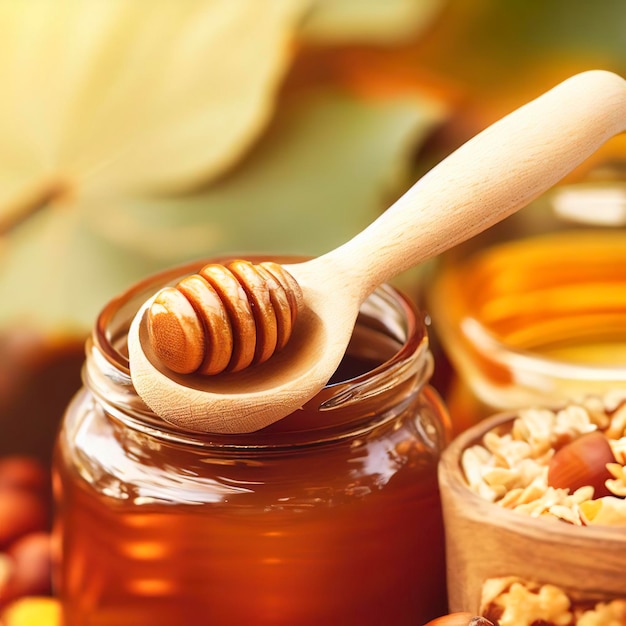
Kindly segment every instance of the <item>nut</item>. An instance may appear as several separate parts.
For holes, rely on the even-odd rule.
[[[612,496],[608,496],[593,500],[580,503],[580,514],[585,525],[600,525],[623,526],[626,524],[626,500]]]
[[[512,576],[488,579],[483,583],[481,606],[481,612],[500,626],[562,626],[614,626],[626,624],[626,600],[619,598],[607,601],[598,601],[570,596],[566,590],[556,585],[540,583]]]
[[[548,485],[555,488],[569,489],[571,494],[583,486],[592,486],[594,490],[594,497],[601,497],[610,494],[605,482],[613,477],[606,465],[615,462],[615,457],[607,437],[597,430],[580,436],[564,446],[555,453],[549,464],[548,471]]]
[[[7,489],[0,491],[0,549],[4,549],[23,535],[36,531],[45,530],[47,523],[47,507],[40,496],[30,491],[22,490]]]
[[[44,532],[35,532],[24,536],[15,542],[7,549],[6,557],[11,561],[11,571],[0,587],[0,605],[5,604],[23,596],[42,595],[49,595],[51,591],[51,538],[49,534]]]
[[[626,467],[620,463],[607,463],[607,471],[611,474],[611,478],[605,482],[608,491],[615,496],[626,497]]]
[[[599,524],[626,525],[626,436],[624,432],[626,405],[623,401],[614,409],[615,399],[590,396],[580,403],[573,403],[554,411],[543,408],[520,409],[509,425],[502,425],[484,434],[481,443],[475,443],[464,450],[461,456],[461,467],[469,489],[483,498],[505,508],[532,516],[556,519],[575,525]]]
[[[42,494],[48,489],[48,475],[42,464],[34,458],[28,456],[18,455],[13,455],[0,458],[0,491],[6,489],[21,489],[34,491]]]

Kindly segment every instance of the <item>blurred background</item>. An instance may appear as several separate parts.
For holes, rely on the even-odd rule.
[[[47,461],[62,410],[79,386],[84,341],[104,304],[148,273],[186,261],[226,253],[278,252],[316,255],[337,246],[363,228],[426,171],[480,129],[576,72],[602,67],[626,76],[626,5],[620,0],[506,0],[158,0],[130,2],[119,0],[0,0],[0,275],[0,453],[33,453]],[[571,176],[574,180],[601,164],[618,161],[626,154],[623,137],[616,137]],[[425,275],[419,270],[398,278],[400,286],[421,304]],[[445,368],[438,367],[434,382],[445,391]]]

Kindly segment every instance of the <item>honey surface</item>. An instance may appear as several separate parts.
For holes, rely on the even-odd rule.
[[[467,308],[466,315],[473,317],[508,347],[574,363],[626,364],[626,232],[578,232],[574,231],[496,246],[460,268],[457,285],[462,288],[460,294]]]

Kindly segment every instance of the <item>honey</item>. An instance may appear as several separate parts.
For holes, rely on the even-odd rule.
[[[430,301],[437,332],[456,371],[451,393],[451,412],[458,413],[465,426],[493,411],[533,404],[554,404],[569,400],[579,400],[590,394],[601,394],[613,388],[626,388],[626,231],[615,229],[570,229],[493,245],[460,261],[456,259],[445,263],[434,282]]]
[[[55,584],[62,603],[64,626],[131,625],[171,626],[175,624],[301,626],[325,624],[414,626],[446,612],[444,538],[436,471],[438,460],[449,434],[446,411],[436,393],[428,385],[432,364],[424,325],[410,303],[391,288],[381,287],[363,306],[345,362],[329,385],[302,409],[259,432],[245,435],[194,434],[165,423],[147,409],[131,388],[123,340],[136,307],[156,283],[166,284],[174,273],[148,281],[109,305],[100,317],[87,350],[85,385],[68,408],[58,439],[54,467],[58,553]]]

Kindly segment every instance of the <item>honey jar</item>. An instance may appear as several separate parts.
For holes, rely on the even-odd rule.
[[[428,385],[433,365],[424,322],[415,306],[391,286],[380,287],[363,305],[344,361],[330,383],[301,409],[266,428],[251,434],[215,435],[189,432],[165,422],[146,407],[131,385],[125,338],[134,312],[152,293],[205,265],[206,261],[148,278],[104,307],[87,344],[82,387],[66,411],[58,437],[54,462],[54,487],[57,510],[54,532],[57,548],[55,587],[62,603],[64,626],[198,625],[317,626],[321,624],[415,626],[447,611],[443,527],[437,479],[437,463],[450,435],[447,413],[437,393]]]
[[[622,183],[607,184],[578,183],[557,188],[491,232],[441,258],[428,289],[428,307],[432,315],[436,337],[452,367],[444,392],[456,432],[460,432],[493,413],[536,404],[550,405],[626,387],[626,231],[618,210],[622,205],[626,189]],[[598,223],[591,224],[573,220],[573,209]],[[570,220],[559,217],[565,206]]]

